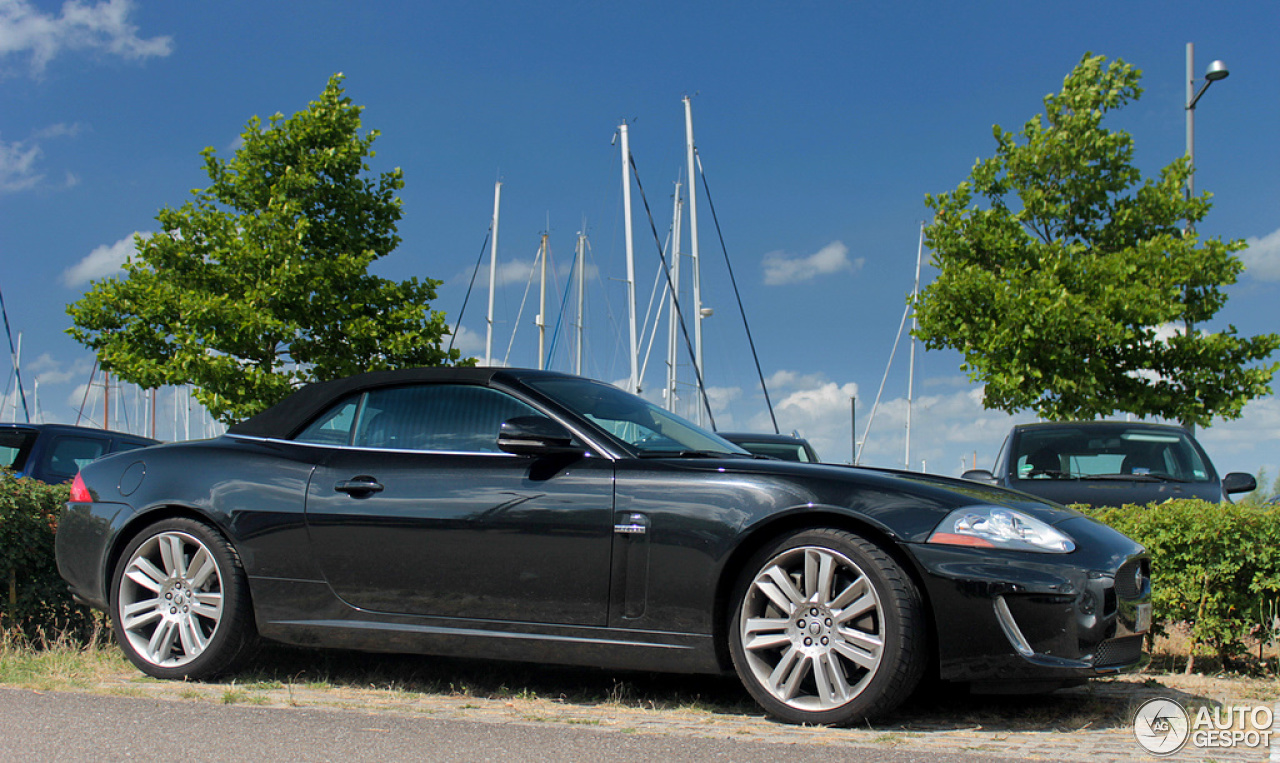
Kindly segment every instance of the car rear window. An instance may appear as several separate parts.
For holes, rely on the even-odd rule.
[[[79,470],[107,452],[109,440],[102,438],[95,438],[63,435],[58,437],[44,455],[42,471],[50,482],[73,478]]]
[[[759,442],[739,440],[734,442],[752,453],[794,462],[806,462],[810,460],[802,444],[798,444],[766,442]]]
[[[17,472],[23,470],[27,459],[37,436],[35,432],[16,430],[0,430],[0,468],[7,468]]]

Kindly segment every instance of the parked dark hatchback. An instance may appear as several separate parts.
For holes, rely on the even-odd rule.
[[[1006,490],[924,475],[757,459],[721,438],[613,386],[573,376],[528,370],[434,368],[372,373],[310,386],[214,440],[171,444],[93,462],[77,476],[56,537],[59,570],[78,599],[110,612],[119,644],[138,669],[164,679],[198,678],[235,669],[258,637],[294,644],[691,673],[735,672],[766,711],[791,723],[848,723],[891,711],[930,671],[944,680],[1043,690],[1138,664],[1150,618],[1149,560],[1142,546],[1077,512]]]
[[[807,440],[796,435],[787,435],[766,433],[716,432],[719,436],[755,455],[761,455],[788,461],[808,463],[818,463],[819,459],[815,450]]]
[[[1127,504],[1143,505],[1178,498],[1191,498],[1219,502],[1227,500],[1229,494],[1253,491],[1257,485],[1253,476],[1242,473],[1231,473],[1220,479],[1206,453],[1186,429],[1176,426],[1142,422],[1048,422],[1014,426],[1001,448],[992,471],[974,470],[964,473],[965,478],[1009,487],[1065,505],[1116,506]]]
[[[9,468],[19,477],[25,476],[52,484],[57,484],[71,480],[82,466],[105,454],[147,447],[160,441],[131,434],[100,429],[59,424],[0,423],[0,468]]]

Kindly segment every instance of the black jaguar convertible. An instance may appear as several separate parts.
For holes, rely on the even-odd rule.
[[[615,386],[559,373],[497,368],[429,368],[371,373],[309,386],[213,440],[171,444],[109,456],[86,466],[75,480],[56,538],[59,569],[78,599],[110,613],[119,643],[138,669],[161,678],[200,678],[234,670],[259,638],[292,644],[693,673],[735,672],[766,711],[790,722],[840,724],[887,713],[926,676],[1000,690],[1043,690],[1131,667],[1142,659],[1143,634],[1150,628],[1149,561],[1142,546],[1074,511],[1003,489],[922,474],[787,462],[756,456]]]

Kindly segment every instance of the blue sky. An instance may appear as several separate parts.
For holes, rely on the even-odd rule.
[[[1280,330],[1280,45],[1280,8],[1272,3],[759,3],[278,2],[0,2],[0,283],[14,332],[22,332],[22,370],[30,406],[38,379],[40,411],[45,420],[75,421],[93,358],[66,335],[66,308],[92,279],[110,276],[162,206],[179,206],[207,182],[198,152],[209,145],[228,157],[248,118],[302,110],[339,71],[368,128],[380,130],[374,170],[404,170],[402,246],[376,266],[386,278],[431,277],[444,281],[435,306],[456,320],[492,215],[494,182],[503,181],[495,354],[504,357],[542,232],[549,233],[556,295],[564,289],[577,233],[585,227],[591,246],[586,374],[613,381],[627,378],[621,179],[615,132],[623,120],[660,235],[671,226],[673,185],[684,166],[683,96],[692,96],[697,145],[781,427],[809,436],[829,461],[850,460],[850,397],[856,395],[859,440],[883,377],[912,281],[924,195],[953,189],[993,147],[992,124],[1015,130],[1032,117],[1086,51],[1122,58],[1143,70],[1145,95],[1109,123],[1134,134],[1139,167],[1149,176],[1183,153],[1185,44],[1196,43],[1197,77],[1217,57],[1233,72],[1204,96],[1197,111],[1197,188],[1214,192],[1215,206],[1200,233],[1248,240],[1247,268],[1211,331],[1233,324],[1243,335]],[[955,353],[918,351],[912,433],[912,467],[951,475],[973,460],[988,467],[1011,421],[1033,419],[984,410]],[[711,216],[698,186],[705,305],[705,373],[720,429],[771,429]],[[1200,435],[1220,471],[1280,472],[1280,402],[1273,396],[1250,404],[1240,421],[1217,423]],[[895,467],[904,461],[908,348],[898,352],[863,452],[863,463]],[[638,312],[643,316],[657,271],[656,247],[635,191]],[[457,338],[465,351],[483,355],[486,274],[482,273]],[[507,359],[514,365],[536,364],[535,284]],[[644,387],[653,395],[661,388],[665,341],[658,340]],[[159,436],[174,436],[173,396],[160,395]],[[143,413],[126,393],[124,410],[135,427]],[[563,334],[551,365],[569,367]],[[12,418],[12,381],[0,418]]]

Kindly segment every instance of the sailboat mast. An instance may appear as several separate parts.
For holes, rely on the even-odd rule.
[[[622,168],[626,265],[626,278],[628,305],[630,364],[630,373],[628,391],[638,394],[640,390],[638,367],[639,351],[637,336],[635,292],[635,277],[631,198],[631,181],[628,125],[624,122],[620,126]]]
[[[912,310],[912,328],[910,338],[909,367],[907,401],[905,447],[904,457],[906,470],[911,470],[911,426],[916,345],[914,333],[917,327],[917,321],[915,307],[919,292],[921,263],[922,259],[924,232],[924,223],[921,222],[914,283],[911,302]]]
[[[546,364],[545,343],[546,311],[546,288],[547,266],[548,234],[543,232],[541,239],[539,258],[541,264],[540,281],[540,300],[539,311],[536,322],[538,329],[538,369],[544,369]]]
[[[697,378],[704,378],[703,372],[702,311],[697,207],[696,200],[695,150],[691,104],[691,99],[687,95],[683,99],[685,112],[686,130],[687,175],[690,179],[689,186],[690,236],[691,236],[690,253],[692,268],[692,284],[694,308],[694,362]],[[700,425],[703,421],[703,409],[699,406],[696,420]]]
[[[678,300],[680,260],[680,244],[682,229],[682,182],[676,181],[673,208],[672,258],[669,303],[668,354],[667,361],[668,368],[666,394],[666,409],[676,413],[677,395],[678,324],[679,318],[676,307]]]
[[[494,307],[496,287],[496,263],[498,243],[498,231],[501,185],[501,181],[495,183],[494,211],[491,224],[492,228],[487,323],[485,357],[485,366],[492,366],[492,353],[494,318]]]
[[[585,260],[586,236],[584,232],[579,232],[577,246],[577,264],[578,282],[577,286],[578,292],[578,305],[575,365],[575,373],[580,376],[583,372],[583,348],[584,344],[585,284],[586,279]]]

